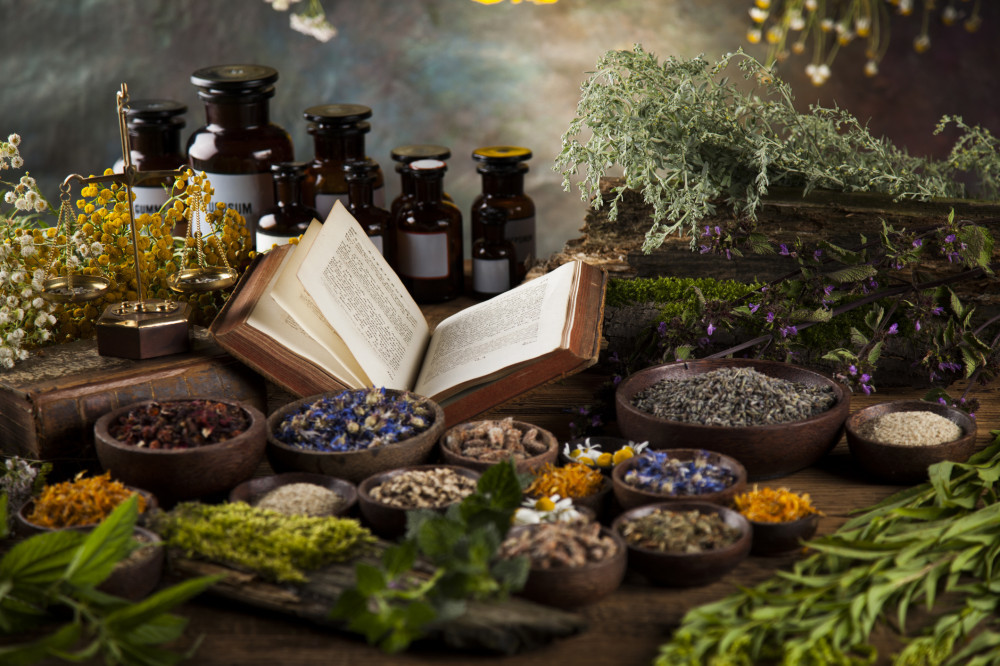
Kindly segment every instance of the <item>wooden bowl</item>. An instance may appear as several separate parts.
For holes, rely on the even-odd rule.
[[[576,498],[571,498],[575,509],[588,515],[591,520],[596,520],[601,521],[610,510],[611,501],[613,490],[613,485],[610,477],[604,477],[601,489],[596,493],[584,497]],[[533,495],[526,495],[529,499],[536,500],[541,496]]]
[[[628,544],[628,567],[657,584],[675,587],[688,587],[704,585],[718,580],[744,560],[750,552],[753,539],[751,526],[743,516],[729,508],[705,502],[672,502],[640,506],[626,511],[613,521],[611,530],[620,536],[624,523],[662,509],[670,511],[698,511],[704,514],[717,513],[725,523],[739,528],[742,534],[735,543],[721,549],[696,553],[676,553],[664,552]]]
[[[385,538],[395,538],[404,534],[406,530],[407,513],[419,507],[405,508],[389,505],[374,498],[371,494],[372,490],[395,477],[411,471],[426,471],[442,468],[450,469],[460,475],[478,481],[481,473],[464,467],[451,465],[430,464],[406,467],[378,473],[367,478],[358,485],[358,503],[362,518],[371,528],[373,532]],[[449,505],[433,507],[433,510],[445,511]]]
[[[191,398],[182,400],[142,401],[125,406],[105,414],[96,421],[94,428],[96,453],[102,467],[124,483],[149,490],[166,506],[171,506],[177,502],[212,496],[226,491],[253,475],[264,455],[265,435],[265,419],[263,414],[253,406],[236,400],[209,398]],[[213,444],[184,449],[149,449],[123,444],[109,434],[109,427],[131,409],[152,403],[185,402],[193,399],[204,399],[240,407],[249,418],[249,425],[245,431],[231,439]]]
[[[544,605],[565,609],[578,607],[594,603],[608,596],[620,587],[627,569],[627,547],[619,533],[602,526],[601,535],[613,539],[617,546],[617,551],[611,558],[577,567],[548,568],[547,569],[531,567],[524,586],[518,595]],[[516,531],[537,528],[532,525],[512,528],[510,534],[516,534]]]
[[[520,421],[514,420],[513,425],[523,433],[527,430],[533,428],[537,430],[539,437],[546,446],[546,450],[542,453],[531,457],[515,460],[515,468],[518,474],[535,471],[547,464],[555,464],[559,451],[558,440],[551,432],[536,426]],[[473,421],[454,426],[444,433],[440,440],[440,449],[442,458],[447,464],[460,466],[482,472],[500,461],[486,461],[462,455],[448,445],[449,438],[454,436],[463,431],[477,427],[483,421]]]
[[[935,402],[916,400],[902,400],[873,405],[855,412],[847,420],[845,426],[849,449],[852,455],[867,472],[885,481],[902,484],[914,484],[927,480],[927,466],[944,461],[964,462],[972,455],[976,445],[976,422],[961,410]],[[912,411],[928,411],[945,417],[962,428],[963,434],[957,439],[940,444],[927,446],[919,445],[908,446],[879,443],[860,435],[859,430],[863,423],[890,413]]]
[[[87,524],[53,528],[39,525],[30,521],[27,517],[33,512],[35,502],[33,498],[24,503],[16,515],[16,525],[17,533],[22,536],[28,536],[40,533],[59,531],[65,529],[74,529],[89,530],[95,528],[98,523],[91,523]],[[138,522],[144,522],[145,518],[158,508],[157,498],[148,491],[130,486],[127,488],[141,495],[145,500],[145,510],[138,515]]]
[[[802,542],[808,540],[813,537],[817,530],[819,522],[819,514],[811,514],[797,520],[782,522],[769,522],[747,521],[751,524],[753,535],[751,554],[765,556],[779,555],[794,551],[802,547]]]
[[[829,452],[839,440],[849,411],[849,393],[843,385],[818,373],[782,362],[742,359],[707,359],[670,363],[645,369],[632,375],[618,385],[615,396],[617,421],[621,434],[635,442],[647,441],[653,449],[705,447],[735,458],[745,466],[750,480],[761,480],[784,476],[813,464]],[[693,424],[664,419],[638,409],[631,404],[632,398],[639,392],[665,379],[680,379],[727,367],[750,367],[768,376],[806,384],[831,386],[835,392],[836,402],[829,410],[804,420],[772,425],[731,427]]]
[[[723,505],[729,504],[735,496],[743,492],[747,485],[747,471],[737,460],[713,451],[706,451],[695,449],[670,449],[666,451],[671,457],[684,461],[693,460],[700,453],[706,453],[711,464],[725,468],[735,476],[733,483],[721,491],[694,495],[658,493],[638,488],[625,481],[625,476],[639,461],[641,457],[634,457],[616,466],[612,474],[613,492],[620,506],[625,510],[648,504],[671,502],[702,502]]]
[[[328,489],[338,494],[343,500],[341,506],[330,515],[341,516],[346,515],[357,503],[357,489],[354,483],[325,475],[302,472],[287,473],[254,478],[246,481],[235,487],[229,494],[229,502],[244,502],[252,506],[268,493],[281,486],[299,483],[307,483],[317,485]]]
[[[102,591],[131,601],[137,602],[149,595],[158,585],[161,579],[165,560],[164,550],[160,536],[153,532],[140,526],[135,526],[135,537],[145,544],[137,552],[118,563],[107,578],[96,588]]]
[[[434,419],[429,428],[411,438],[374,448],[342,452],[323,452],[297,448],[278,440],[274,435],[280,423],[290,414],[322,398],[335,396],[341,392],[332,392],[312,396],[290,403],[272,413],[267,420],[267,458],[275,472],[306,472],[340,478],[356,484],[376,473],[397,468],[421,464],[428,459],[437,440],[445,427],[444,412],[438,404],[427,398],[420,398],[433,408]],[[388,395],[407,394],[418,397],[405,391],[386,389]]]

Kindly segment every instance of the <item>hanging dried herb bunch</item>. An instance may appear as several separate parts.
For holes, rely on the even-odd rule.
[[[110,436],[122,443],[148,449],[185,449],[219,443],[233,438],[245,432],[251,421],[247,412],[237,405],[205,399],[193,399],[180,401],[146,403],[129,410],[108,426]]]

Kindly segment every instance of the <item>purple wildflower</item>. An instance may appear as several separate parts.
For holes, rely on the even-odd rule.
[[[852,376],[856,374],[857,374],[857,370],[856,366],[852,364],[853,365],[849,365],[848,370],[848,371]]]
[[[780,247],[780,249],[779,254],[783,256],[790,256],[791,254],[788,249],[786,245],[782,243],[779,247]]]
[[[758,304],[750,303],[749,306],[749,310],[751,314],[755,314],[760,306],[759,302]]]
[[[893,323],[889,328],[887,331],[888,336],[889,335],[894,335],[898,333],[898,323]]]
[[[913,248],[920,248],[922,245],[922,240],[918,238],[919,239],[915,239],[912,243]]]
[[[872,390],[871,386],[867,384],[863,384],[862,383],[861,388],[865,395],[870,395]]]
[[[772,323],[774,322],[775,316],[774,312],[768,312],[766,319],[767,323]]]
[[[870,375],[866,373],[862,373],[859,379],[862,383],[868,383],[871,379]]]
[[[949,235],[945,237],[944,242],[949,243],[950,243],[954,242],[956,238],[955,234],[949,234]]]
[[[710,321],[709,323],[706,330],[707,330],[707,335],[710,336],[714,333],[715,327]]]

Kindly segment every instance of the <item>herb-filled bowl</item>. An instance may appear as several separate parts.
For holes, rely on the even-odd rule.
[[[267,418],[267,459],[276,472],[306,472],[337,477],[357,484],[372,475],[383,471],[420,464],[427,460],[445,427],[444,412],[435,401],[407,391],[375,388],[325,393],[303,398],[276,410]]]
[[[243,482],[229,492],[229,502],[244,502],[252,506],[273,510],[290,515],[329,516],[345,516],[357,505],[357,486],[348,481],[330,476],[303,472],[291,472],[253,478]]]
[[[484,420],[468,422],[452,427],[441,438],[440,444],[441,456],[446,463],[465,467],[482,472],[499,462],[513,458],[517,473],[527,473],[556,462],[559,453],[558,440],[551,432],[534,425],[507,417],[500,420]]]
[[[139,495],[138,506],[139,518],[141,522],[159,506],[156,497],[148,491],[127,485],[111,477],[110,472],[101,475],[89,476],[81,475],[73,479],[44,486],[38,495],[30,499],[22,505],[16,515],[18,533],[24,536],[66,529],[88,530],[94,528],[116,508],[134,495]]]
[[[188,398],[179,400],[143,401],[114,410],[100,417],[94,425],[96,454],[102,467],[122,482],[151,491],[162,504],[170,506],[179,501],[212,497],[225,492],[253,475],[263,458],[266,440],[265,417],[258,409],[242,401],[210,398]]]
[[[634,441],[647,441],[653,449],[706,447],[737,459],[744,465],[751,481],[781,477],[814,464],[831,450],[839,440],[849,412],[849,393],[843,385],[814,371],[782,362],[745,359],[705,359],[669,363],[639,371],[621,382],[615,392],[617,422],[622,435]]]
[[[375,533],[385,538],[394,538],[402,535],[406,530],[407,512],[419,509],[442,511],[475,492],[480,474],[473,470],[460,466],[432,465],[417,465],[374,474],[361,482],[358,487],[358,499],[361,516]]]
[[[612,474],[613,493],[619,504],[625,510],[648,504],[667,502],[684,502],[697,501],[725,505],[746,489],[747,473],[744,467],[735,459],[717,452],[698,449],[667,449],[663,450],[648,450],[616,466]]]

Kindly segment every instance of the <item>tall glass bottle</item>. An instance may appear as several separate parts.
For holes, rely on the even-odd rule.
[[[516,250],[512,242],[504,237],[505,225],[507,218],[506,210],[496,207],[489,207],[482,210],[480,216],[484,231],[484,237],[476,240],[472,247],[472,287],[473,295],[480,298],[489,298],[509,290],[517,283],[517,273]]]
[[[198,70],[192,74],[191,81],[199,90],[199,97],[205,104],[207,124],[194,132],[187,143],[188,163],[194,170],[206,172],[215,191],[212,202],[221,202],[243,215],[252,239],[256,238],[258,218],[262,211],[275,205],[270,165],[293,160],[293,147],[289,133],[269,121],[269,100],[274,94],[274,84],[278,78],[278,72],[271,67],[256,65],[221,65]]]
[[[443,199],[443,177],[447,167],[443,161],[426,159],[412,162],[406,167],[414,181],[414,199],[400,207],[393,219],[395,232],[397,259],[397,273],[415,301],[422,303],[440,302],[453,299],[463,294],[464,282],[462,239],[462,214],[454,204]]]
[[[367,159],[365,147],[365,134],[370,131],[370,124],[364,120],[372,116],[371,107],[357,104],[330,104],[307,108],[303,115],[309,123],[308,132],[313,136],[315,155],[309,170],[309,177],[306,182],[306,203],[311,200],[321,216],[319,221],[324,221],[338,199],[347,206],[348,188],[344,173],[344,166],[347,162]],[[384,179],[381,169],[377,167],[373,193],[375,204],[381,208],[385,204]]]
[[[388,253],[386,248],[387,232],[390,227],[390,212],[374,204],[374,188],[379,170],[378,164],[372,158],[358,161],[348,161],[344,166],[344,174],[348,188],[348,209],[365,231],[367,235],[383,256],[387,257],[393,265],[394,253],[390,247]]]
[[[311,221],[318,218],[318,212],[302,203],[302,185],[305,178],[308,164],[304,162],[281,162],[271,166],[275,206],[264,211],[259,218],[255,241],[258,252],[268,251],[274,244],[281,245],[287,243],[290,238],[298,237],[306,231]]]
[[[472,240],[482,238],[485,232],[481,219],[481,211],[491,206],[504,208],[509,216],[505,226],[505,237],[513,243],[517,251],[518,273],[517,282],[522,281],[536,255],[535,244],[536,221],[534,201],[524,193],[524,176],[530,168],[524,162],[533,157],[530,149],[514,146],[494,146],[476,149],[471,157],[478,163],[477,171],[482,177],[482,192],[473,202],[471,209]]]
[[[401,145],[391,151],[391,157],[396,163],[395,170],[400,176],[401,192],[394,199],[389,209],[393,217],[403,204],[412,200],[415,188],[413,179],[406,166],[415,161],[428,159],[444,161],[450,158],[451,154],[450,149],[444,146],[428,144]],[[445,192],[442,197],[447,201],[452,201],[451,197]]]
[[[185,125],[186,106],[176,101],[163,99],[138,99],[130,102],[126,117],[131,151],[131,161],[138,171],[175,170],[186,166],[186,158],[181,149],[181,131]],[[173,178],[158,178],[143,181],[132,189],[134,194],[133,209],[135,216],[156,213],[169,198],[169,189],[173,183]],[[113,167],[115,172],[123,172],[124,160],[119,159]],[[184,235],[185,231],[183,224],[178,224],[180,228],[174,230],[175,235]]]

